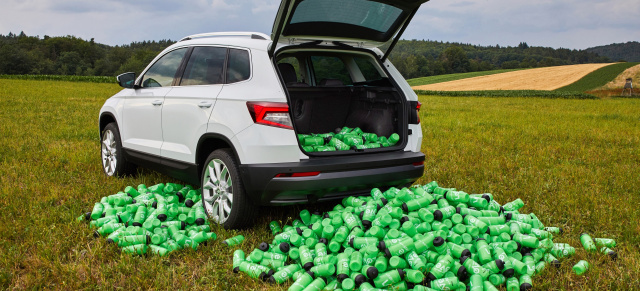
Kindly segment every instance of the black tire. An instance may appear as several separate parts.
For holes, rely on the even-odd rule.
[[[106,125],[101,134],[101,155],[102,169],[107,176],[114,176],[119,177],[131,175],[135,172],[136,166],[133,164],[127,161],[123,154],[120,134],[117,125],[113,122]]]
[[[219,149],[212,152],[207,158],[204,164],[201,176],[202,186],[202,196],[203,206],[209,218],[215,222],[221,224],[227,229],[236,229],[251,226],[257,216],[259,209],[248,197],[243,186],[239,171],[238,164],[231,150],[229,149]]]

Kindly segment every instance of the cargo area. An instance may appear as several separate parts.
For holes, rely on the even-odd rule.
[[[403,114],[404,98],[389,80],[386,74],[372,56],[364,54],[315,52],[304,51],[302,52],[282,54],[278,59],[278,67],[290,99],[289,109],[296,133],[300,135],[337,134],[345,127],[358,128],[363,132],[387,138],[395,133],[401,137],[399,142],[384,149],[394,149],[402,145],[403,135]]]

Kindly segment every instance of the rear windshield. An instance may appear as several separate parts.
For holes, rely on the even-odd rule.
[[[381,32],[386,32],[395,22],[402,13],[401,9],[381,3],[364,0],[307,0],[301,2],[297,7],[290,23],[293,24],[307,22],[331,22],[361,26]]]
[[[284,36],[293,35],[334,36],[359,39],[369,39],[377,41],[387,41],[406,16],[406,12],[399,8],[386,4],[365,0],[306,0],[301,2],[295,7],[286,29],[282,32]]]
[[[383,81],[388,79],[374,58],[365,55],[355,54],[326,53],[304,52],[297,52],[299,53],[285,54],[278,57],[278,67],[282,68],[284,63],[288,64],[290,73],[283,74],[286,83],[291,86],[333,86],[366,85],[380,85],[377,81]]]

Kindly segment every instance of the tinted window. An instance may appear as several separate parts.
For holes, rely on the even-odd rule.
[[[312,56],[311,59],[315,75],[317,81],[319,86],[323,86],[326,84],[331,84],[331,86],[342,85],[352,85],[352,81],[350,76],[343,61],[339,57],[325,56]],[[337,80],[343,84],[336,83],[335,80]]]
[[[362,74],[365,78],[366,81],[377,80],[381,79],[382,77],[374,64],[375,60],[372,59],[367,57],[363,57],[357,56],[358,57],[354,57],[354,59]]]
[[[195,47],[192,52],[186,67],[180,84],[181,86],[196,85],[202,85],[221,84],[224,82],[223,75],[223,70],[227,49],[219,47]]]
[[[365,0],[307,0],[301,2],[296,8],[290,23],[292,24],[314,22],[325,22],[346,24],[363,27],[381,32],[387,32],[400,16],[403,11],[400,9],[386,4]]]
[[[152,66],[145,74],[142,80],[142,87],[162,87],[171,86],[171,85],[187,49],[186,48],[182,48],[170,52],[163,56],[155,63]]]
[[[250,65],[250,59],[248,51],[244,50],[236,49],[229,49],[229,55],[227,69],[227,83],[232,83],[241,81],[249,79],[251,74]]]
[[[286,81],[304,82],[304,77],[302,76],[301,71],[300,65],[298,59],[295,57],[284,57],[278,61],[278,64],[286,63],[291,65],[291,67],[293,67],[295,71],[295,80],[284,80]]]

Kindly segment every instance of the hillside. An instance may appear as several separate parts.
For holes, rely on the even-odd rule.
[[[609,58],[614,61],[624,60],[630,62],[640,62],[640,42],[632,41],[633,42],[621,43],[617,43],[589,48],[588,47],[585,51],[598,54],[601,56],[605,56]]]
[[[476,77],[453,81],[421,86],[417,86],[411,87],[415,90],[444,91],[465,91],[488,90],[554,90],[566,86],[575,82],[592,72],[600,68],[611,64],[606,63],[604,64],[587,64],[551,67],[522,70],[490,75]]]

